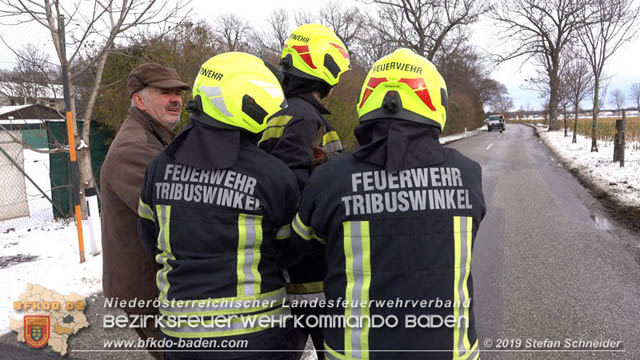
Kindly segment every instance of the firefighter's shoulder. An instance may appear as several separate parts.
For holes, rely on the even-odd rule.
[[[456,167],[460,168],[464,172],[465,170],[470,171],[481,171],[481,167],[479,163],[463,154],[456,149],[445,147],[445,156],[448,161],[455,163]]]

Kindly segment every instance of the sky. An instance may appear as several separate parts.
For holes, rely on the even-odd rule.
[[[542,101],[539,97],[537,92],[528,89],[523,81],[536,75],[536,68],[531,62],[523,64],[524,58],[517,58],[496,66],[491,73],[491,77],[505,85],[514,101],[516,110],[521,106],[525,109],[532,108],[540,109]],[[612,56],[605,64],[605,75],[609,78],[608,95],[615,89],[620,89],[628,97],[632,83],[640,82],[640,67],[637,60],[640,55],[640,36],[627,43]],[[495,44],[499,43],[498,27],[492,26],[491,20],[485,18],[473,27],[472,39],[474,44],[485,53],[494,51]],[[582,105],[591,108],[591,99],[584,101]],[[604,108],[614,108],[609,102],[608,96]],[[627,99],[626,104],[627,108],[636,104]]]
[[[216,1],[213,10],[211,0],[192,0],[193,18],[215,24],[217,14],[234,13],[247,20],[255,27],[266,27],[265,19],[272,10],[281,8],[290,9],[290,16],[293,16],[293,11],[302,8],[308,11],[317,11],[330,0],[322,0],[311,2],[305,2],[286,0],[272,0],[268,1],[256,0]],[[505,85],[514,101],[515,109],[522,107],[526,109],[540,109],[542,101],[536,92],[525,89],[524,79],[535,75],[535,68],[529,63],[522,64],[523,59],[515,59],[494,67],[491,77]],[[609,94],[615,89],[620,89],[624,94],[629,94],[632,83],[640,82],[640,68],[637,64],[637,59],[640,54],[640,38],[636,38],[633,42],[628,43],[609,60],[606,66],[606,74],[610,77]],[[54,49],[44,29],[38,25],[9,26],[0,24],[0,33],[11,46],[19,48],[25,33],[29,34],[28,41],[33,42],[51,54],[51,58],[55,59]],[[495,52],[495,46],[499,43],[497,29],[486,17],[481,17],[481,22],[472,26],[471,30],[473,42],[481,52],[486,51]],[[16,62],[13,55],[0,41],[0,68],[4,69],[9,68]],[[353,0],[341,0],[342,6],[355,5],[365,10],[371,8]],[[608,100],[604,108],[612,107]],[[626,106],[632,106],[631,101],[627,100]]]

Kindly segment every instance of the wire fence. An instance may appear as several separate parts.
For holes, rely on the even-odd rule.
[[[69,154],[64,152],[55,152],[49,155],[48,150],[57,148],[59,144],[67,144],[66,123],[60,119],[50,119],[32,120],[26,119],[4,120],[0,133],[0,233],[28,229],[54,219],[73,217],[72,184]],[[99,123],[93,123],[90,133],[91,155],[91,163],[94,179],[99,179],[101,166],[108,150],[108,145],[114,134]],[[32,114],[22,114],[26,117],[43,118],[41,108],[34,109]],[[82,130],[83,122],[78,121],[78,131]],[[48,114],[54,118],[56,114]]]
[[[49,154],[36,152],[28,149],[23,149],[22,145],[11,141],[11,136],[5,132],[0,132],[0,182],[2,186],[0,193],[0,233],[4,233],[32,228],[51,220],[54,218],[54,206],[51,201],[52,197],[49,158]],[[12,132],[14,136],[20,137],[20,131]]]

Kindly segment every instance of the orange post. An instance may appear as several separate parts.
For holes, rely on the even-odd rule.
[[[73,194],[74,210],[78,236],[80,260],[81,263],[85,261],[81,211],[80,202],[79,170],[76,157],[75,138],[73,128],[73,119],[71,107],[70,81],[68,71],[69,64],[66,58],[66,52],[64,22],[64,16],[61,15],[58,19],[59,29],[58,28],[61,41],[61,49],[63,62],[62,64],[63,88],[65,104],[67,132],[69,144],[70,163],[71,171],[71,180],[73,184]]]
[[[74,203],[74,210],[78,236],[80,259],[81,263],[85,261],[84,246],[82,224],[82,217],[81,213],[79,188],[78,179],[78,168],[76,156],[75,141],[73,129],[73,120],[71,111],[66,111],[66,121],[69,144],[71,168],[74,196],[73,195]]]

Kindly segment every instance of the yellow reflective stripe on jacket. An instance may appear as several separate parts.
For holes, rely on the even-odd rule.
[[[298,212],[292,223],[293,230],[301,237],[305,240],[315,239],[324,244],[325,242],[324,240],[315,234],[311,226],[306,225],[301,219]]]
[[[166,299],[169,290],[170,284],[167,278],[169,273],[172,269],[169,260],[176,260],[171,251],[170,238],[170,229],[171,205],[156,205],[156,213],[158,217],[159,227],[159,231],[157,241],[157,247],[160,251],[160,253],[156,255],[156,262],[162,265],[162,268],[156,273],[156,284],[161,295]]]
[[[261,275],[258,270],[258,266],[261,258],[261,253],[260,249],[263,237],[262,230],[262,216],[245,214],[241,213],[238,217],[238,228],[239,234],[237,256],[237,295],[240,296],[260,295],[261,279]]]
[[[317,282],[297,283],[289,283],[285,284],[286,292],[289,294],[306,294],[319,293],[323,292],[323,281],[315,281]]]
[[[142,199],[139,199],[138,213],[139,217],[155,222],[155,217],[153,211],[150,206],[143,202]]]
[[[277,230],[275,237],[276,240],[282,240],[290,238],[291,232],[291,227],[288,223],[288,225],[283,226]]]
[[[369,291],[371,282],[370,245],[369,221],[343,222],[345,263],[345,271],[347,279],[345,298],[347,304],[366,304],[369,300]],[[348,358],[369,360],[369,346],[368,342],[369,328],[369,308],[346,306],[345,311],[345,318],[354,317],[362,318],[362,327],[350,327],[347,323],[344,332],[345,354]]]
[[[470,273],[472,240],[472,218],[455,216],[454,219],[454,227],[453,231],[454,235],[454,303],[461,305],[454,307],[453,312],[455,323],[453,329],[454,346],[453,351],[453,359],[466,359],[468,354],[471,350],[471,345],[468,336],[469,308],[463,305],[469,300],[468,278]]]
[[[291,311],[287,308],[280,307],[274,310],[257,314],[243,315],[233,315],[213,319],[208,317],[197,321],[192,321],[191,325],[188,321],[179,322],[175,319],[162,319],[163,325],[159,327],[165,335],[181,338],[187,338],[224,337],[228,336],[248,334],[266,330],[274,326],[284,326],[284,324],[279,322],[284,321],[285,315],[289,315]]]
[[[264,141],[274,138],[280,138],[282,135],[285,127],[292,118],[292,116],[288,115],[282,115],[274,117],[268,121],[267,126],[258,144],[262,143]]]
[[[344,149],[341,142],[337,132],[332,130],[324,134],[322,141],[322,149],[326,152],[338,152]]]
[[[330,131],[326,133],[325,133],[322,140],[322,145],[323,147],[330,143],[334,141],[340,141],[340,139],[336,131]]]
[[[175,315],[198,316],[221,315],[244,314],[268,310],[281,306],[286,298],[286,292],[284,287],[279,289],[254,296],[233,297],[200,299],[196,300],[172,300],[160,299],[160,313],[164,315]]]
[[[328,346],[326,342],[324,342],[325,356],[326,359],[331,360],[346,360],[347,358],[346,356],[333,349]]]

